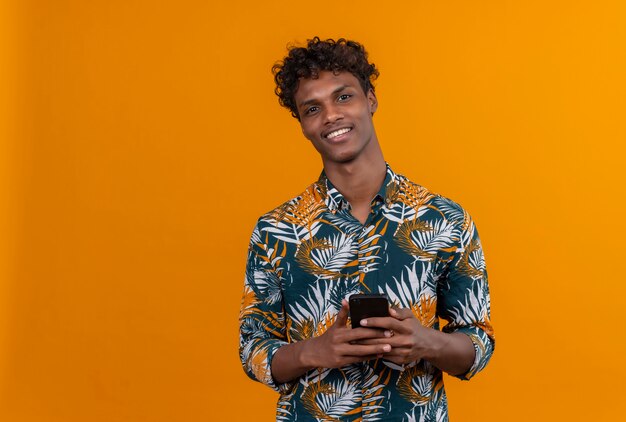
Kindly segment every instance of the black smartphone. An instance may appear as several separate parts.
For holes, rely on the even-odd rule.
[[[352,328],[356,328],[361,327],[360,322],[362,319],[370,317],[384,317],[389,316],[389,304],[386,295],[382,294],[354,294],[349,297],[349,304],[351,323]]]

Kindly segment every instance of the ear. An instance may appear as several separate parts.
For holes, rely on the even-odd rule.
[[[367,96],[370,112],[373,115],[376,111],[378,106],[378,102],[375,94],[373,90],[370,88],[367,94]]]

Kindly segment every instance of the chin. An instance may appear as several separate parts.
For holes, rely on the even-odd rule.
[[[354,161],[356,157],[353,155],[345,155],[347,156],[331,157],[327,160],[326,161],[339,164],[346,164]]]

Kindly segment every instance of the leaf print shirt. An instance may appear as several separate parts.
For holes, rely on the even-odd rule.
[[[493,330],[490,321],[490,301],[484,257],[476,229],[469,215],[457,204],[418,185],[395,173],[387,166],[386,179],[371,204],[371,211],[365,223],[361,223],[350,214],[350,205],[324,174],[300,195],[260,218],[252,234],[249,249],[240,319],[240,359],[248,376],[273,388],[280,393],[276,416],[278,421],[379,421],[448,421],[447,403],[441,371],[423,359],[403,367],[381,358],[334,369],[317,368],[286,384],[276,384],[270,374],[273,354],[283,345],[321,335],[334,323],[343,299],[355,293],[383,293],[394,307],[410,308],[422,325],[440,330],[439,320],[445,321],[444,332],[462,332],[469,336],[475,347],[475,360],[470,369],[458,378],[469,379],[486,366],[494,350]]]

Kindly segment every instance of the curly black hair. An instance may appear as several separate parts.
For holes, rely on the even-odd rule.
[[[290,47],[287,55],[282,62],[278,62],[271,68],[276,84],[275,92],[279,99],[280,105],[290,110],[293,117],[299,120],[299,116],[294,98],[300,78],[317,78],[320,71],[331,71],[336,72],[346,71],[351,73],[358,79],[363,90],[366,94],[370,89],[374,90],[373,82],[379,76],[379,72],[373,63],[369,63],[367,53],[362,45],[357,42],[341,38],[337,40],[330,39],[322,40],[317,36],[307,41],[307,47]]]

